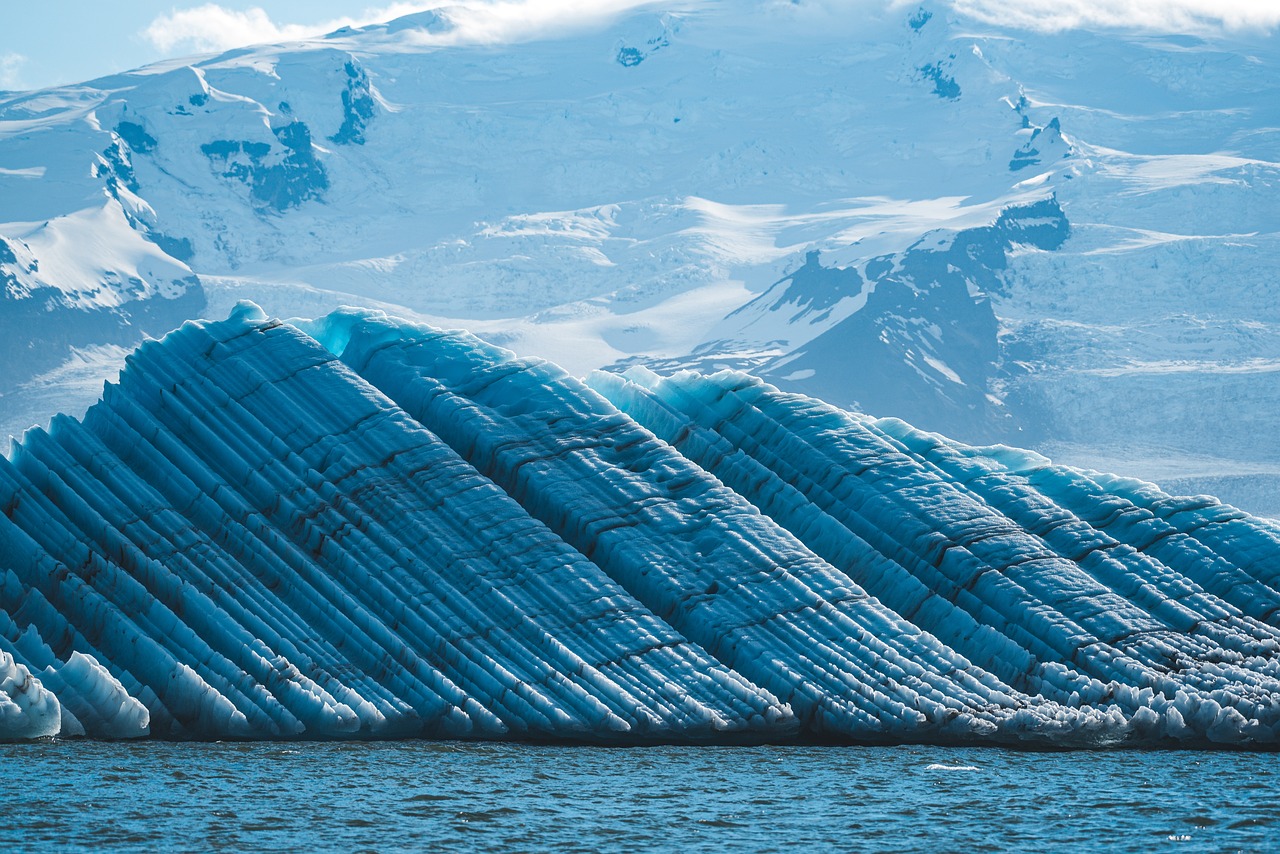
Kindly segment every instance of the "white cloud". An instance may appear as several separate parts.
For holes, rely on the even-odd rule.
[[[308,23],[276,22],[259,6],[241,12],[212,3],[173,11],[155,18],[141,35],[165,55],[222,50],[256,43],[288,41],[324,34],[345,26],[364,26],[432,8],[444,10],[456,27],[449,33],[430,37],[431,42],[502,43],[534,39],[566,26],[587,27],[598,25],[626,10],[649,6],[670,10],[711,5],[718,0],[453,0],[400,0],[353,15]],[[1215,29],[1270,29],[1280,26],[1280,0],[949,0],[958,12],[995,24],[1046,31],[1108,27],[1128,27],[1169,32],[1196,32]],[[846,12],[857,5],[867,12],[868,0],[801,0],[798,7],[775,0],[773,4],[807,12]],[[0,86],[14,78],[23,58],[11,55],[0,58]],[[887,8],[902,7],[909,0],[870,0]],[[756,12],[771,5],[765,0]]]
[[[367,11],[356,17],[343,17],[306,24],[274,22],[260,6],[241,11],[226,8],[214,3],[173,11],[155,18],[142,33],[143,37],[163,53],[169,54],[223,50],[251,44],[294,40],[327,33],[344,26],[362,26],[412,13],[439,4],[399,2]]]
[[[0,89],[13,90],[18,90],[26,88],[22,81],[21,70],[27,61],[27,57],[17,53],[5,53],[0,55]]]
[[[951,0],[958,11],[991,23],[1045,31],[1117,27],[1146,29],[1163,32],[1200,32],[1208,30],[1272,29],[1280,25],[1280,4],[1274,0]]]
[[[141,35],[165,55],[223,50],[251,44],[294,40],[324,34],[345,26],[357,27],[391,20],[401,16],[429,9],[446,7],[457,28],[444,40],[452,42],[502,42],[525,40],[565,22],[586,26],[601,22],[626,9],[655,4],[656,0],[502,0],[453,4],[437,0],[433,2],[397,2],[384,6],[366,9],[358,15],[308,23],[285,23],[273,21],[265,10],[257,6],[240,12],[212,3],[173,11],[155,18]],[[680,0],[664,4],[670,6],[681,5]]]
[[[697,0],[572,0],[496,0],[448,7],[448,15],[457,27],[452,40],[465,42],[500,43],[528,40],[569,25],[576,27],[590,27],[604,23],[626,10],[652,6],[671,11],[708,4]]]

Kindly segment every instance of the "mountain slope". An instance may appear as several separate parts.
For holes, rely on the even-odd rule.
[[[1081,464],[1104,464],[1196,489],[1209,485],[1261,511],[1280,512],[1280,462],[1263,439],[1276,425],[1277,318],[1270,294],[1278,256],[1276,39],[1245,34],[1196,37],[1123,32],[1038,35],[968,21],[937,2],[845,15],[822,4],[702,3],[628,15],[601,28],[553,31],[507,46],[469,42],[447,9],[303,42],[165,63],[74,87],[8,96],[0,105],[0,263],[12,348],[0,384],[0,424],[14,432],[61,409],[81,411],[94,397],[54,383],[70,371],[81,377],[138,338],[251,297],[277,315],[314,317],[347,303],[480,331],[490,339],[556,360],[578,375],[599,367],[734,367],[758,372],[780,386],[976,441],[1015,440]],[[1221,421],[1252,426],[1226,436]]]

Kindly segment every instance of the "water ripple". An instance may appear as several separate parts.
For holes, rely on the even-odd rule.
[[[804,746],[616,749],[499,744],[429,743],[226,744],[47,742],[0,746],[0,844],[12,849],[309,849],[319,851],[432,849],[644,851],[779,850],[805,845],[849,851],[1158,850],[1273,850],[1280,811],[1280,773],[1271,754],[1166,752],[1032,753],[976,748]]]

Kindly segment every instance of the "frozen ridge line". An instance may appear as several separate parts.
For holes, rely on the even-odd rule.
[[[623,743],[790,739],[1042,744],[1277,744],[1280,735],[1280,531],[1208,497],[1174,498],[1146,483],[1063,468],[1027,451],[963,446],[896,421],[848,413],[735,372],[662,378],[643,369],[576,380],[549,361],[520,358],[463,332],[447,332],[353,309],[290,326],[243,303],[223,322],[193,322],[139,349],[81,422],[64,416],[26,434],[0,468],[0,739],[63,735],[222,738],[411,737],[521,738]]]

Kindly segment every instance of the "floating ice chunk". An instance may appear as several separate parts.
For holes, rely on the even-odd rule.
[[[0,650],[0,741],[7,740],[37,738],[58,735],[61,730],[61,706],[52,692],[47,690],[24,666],[17,664],[9,653]]]

